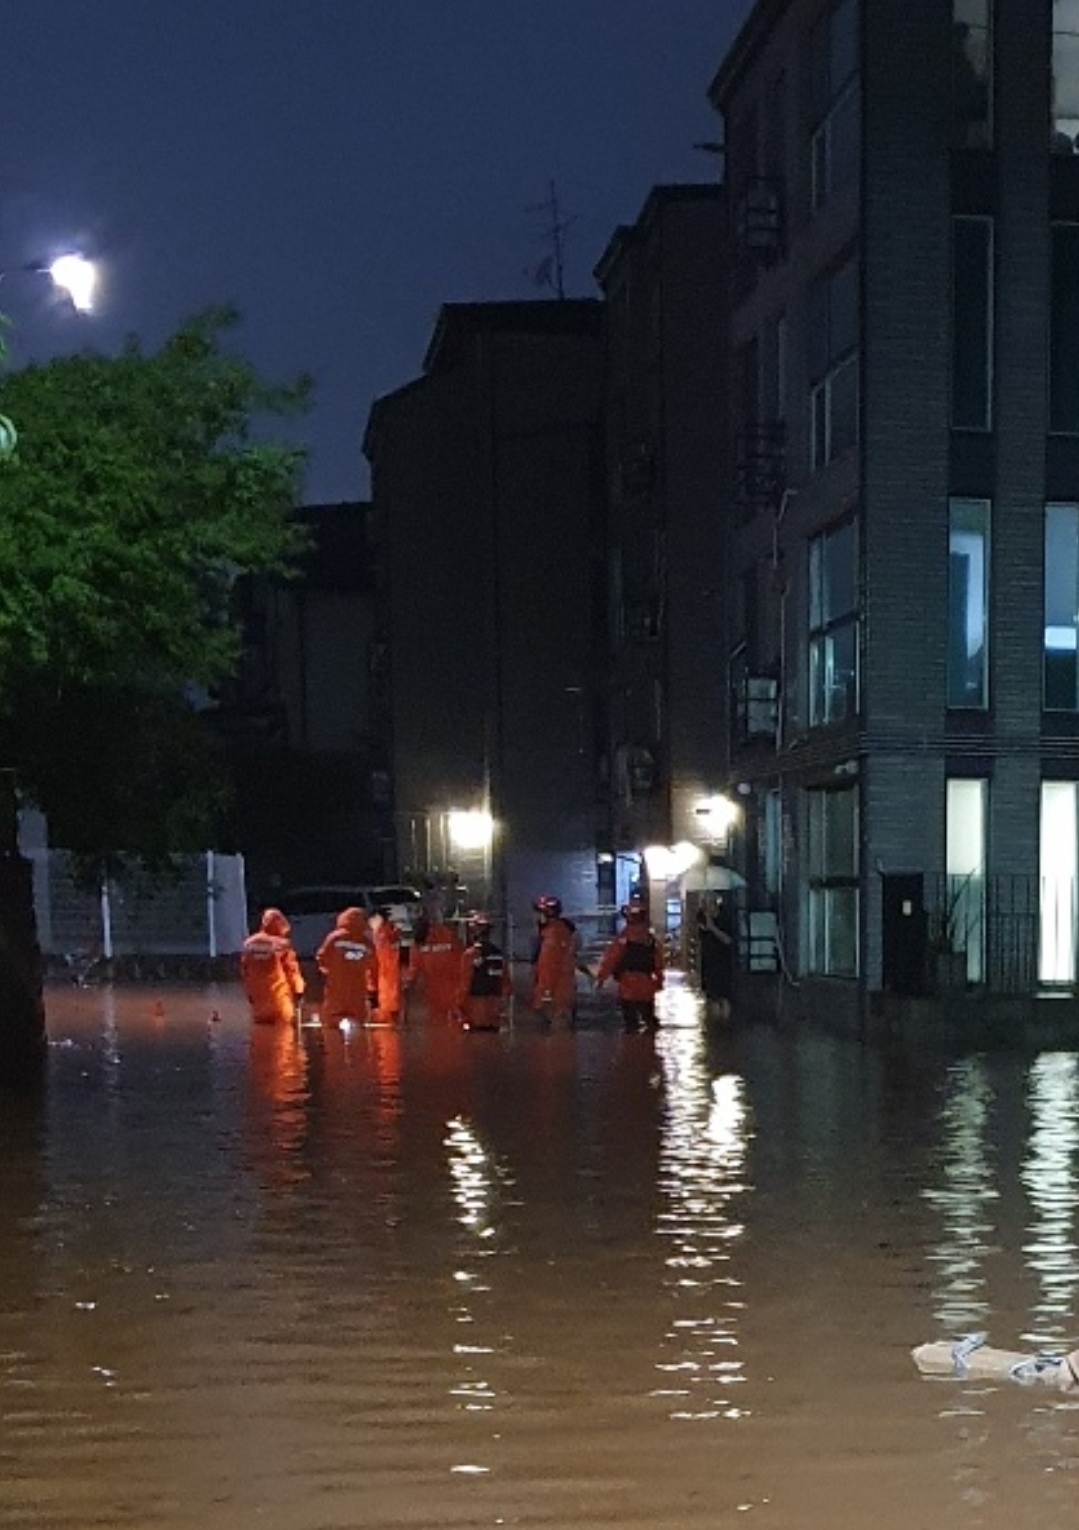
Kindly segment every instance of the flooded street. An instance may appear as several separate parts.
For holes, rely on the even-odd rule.
[[[543,1034],[527,1009],[500,1035],[461,1035],[412,1019],[403,1031],[251,1028],[238,987],[205,989],[66,989],[50,992],[50,1086],[39,1108],[0,1095],[0,1526],[68,1530],[97,1526],[208,1530],[514,1526],[694,1530],[746,1523],[762,1530],[925,1530],[945,1523],[987,1530],[1054,1530],[1074,1519],[1079,1488],[1079,1393],[918,1376],[910,1346],[979,1329],[1003,1347],[1059,1349],[1078,1342],[1076,1217],[1079,1198],[1079,1057],[1074,1052],[898,1057],[818,1034],[706,1029],[688,992],[667,995],[667,1023],[656,1036],[624,1034],[612,1006],[571,1034]]]

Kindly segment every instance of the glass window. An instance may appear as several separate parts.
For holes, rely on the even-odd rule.
[[[987,500],[951,500],[949,512],[949,563],[947,701],[948,707],[985,709],[988,704],[988,605],[990,505]]]
[[[953,222],[952,301],[952,426],[958,429],[989,430],[992,423],[992,366],[994,315],[994,229],[992,219],[980,217],[955,217]]]
[[[858,360],[859,316],[858,261],[852,256],[840,267],[814,283],[809,292],[807,318],[807,347],[811,390],[810,397],[811,458],[814,471],[857,445],[859,434],[859,367]]]
[[[858,84],[859,55],[858,12],[856,0],[843,0],[817,22],[810,39],[812,79],[812,117],[814,125],[811,148],[812,180],[812,204],[815,209],[823,205],[834,192],[854,178],[860,160],[861,112]]]
[[[1051,97],[1051,148],[1055,153],[1073,154],[1077,151],[1079,136],[1079,0],[1053,0],[1052,84]]]
[[[952,64],[953,116],[956,145],[963,148],[989,148],[992,140],[992,0],[953,0],[953,47]]]
[[[858,964],[858,792],[856,786],[837,790],[807,791],[808,858],[808,923],[809,971],[824,975],[857,976]]]
[[[1076,894],[1079,869],[1079,817],[1077,813],[1077,783],[1073,781],[1043,781],[1041,791],[1039,854],[1040,900],[1038,977],[1040,982],[1070,984],[1076,979]]]
[[[1055,433],[1079,433],[1079,224],[1066,223],[1053,225],[1051,253],[1050,362],[1050,430]]]
[[[858,713],[857,543],[855,521],[851,521],[812,540],[809,545],[809,724],[816,726],[837,722]]]
[[[940,932],[946,941],[946,949],[966,955],[966,981],[977,984],[984,979],[986,834],[988,782],[981,778],[955,778],[946,782],[946,885]]]
[[[1045,512],[1044,578],[1044,705],[1047,710],[1079,711],[1079,675],[1077,671],[1077,650],[1079,646],[1079,504],[1049,504]]]

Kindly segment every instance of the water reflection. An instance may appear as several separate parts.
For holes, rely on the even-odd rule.
[[[923,1196],[939,1213],[942,1228],[927,1258],[937,1267],[936,1316],[948,1335],[989,1327],[986,1262],[997,1250],[994,1220],[989,1210],[998,1200],[996,1151],[990,1140],[990,1112],[992,1093],[983,1058],[971,1057],[956,1063],[949,1071],[941,1119],[940,1184],[925,1188]]]
[[[746,1161],[751,1134],[744,1079],[733,1073],[712,1078],[695,996],[684,991],[669,998],[665,1022],[656,1039],[656,1052],[662,1071],[666,1101],[660,1148],[659,1185],[663,1202],[656,1228],[669,1243],[666,1284],[672,1299],[672,1315],[666,1338],[667,1357],[656,1365],[665,1381],[653,1394],[670,1400],[674,1419],[740,1418],[747,1412],[735,1393],[745,1378],[745,1363],[740,1351],[739,1326],[745,1304],[734,1258],[745,1228],[737,1212],[737,1202],[747,1189]]]
[[[1039,1055],[1029,1073],[1028,1108],[1031,1120],[1020,1177],[1029,1199],[1030,1217],[1024,1249],[1027,1264],[1038,1283],[1039,1293],[1031,1308],[1032,1327],[1024,1337],[1039,1347],[1051,1347],[1067,1337],[1067,1320],[1074,1314],[1074,1297],[1079,1275],[1075,1244],[1076,1172],[1079,1149],[1079,1060],[1074,1053],[1053,1053]]]
[[[500,1169],[472,1123],[459,1116],[448,1123],[445,1144],[458,1222],[463,1231],[458,1244],[454,1280],[457,1292],[450,1312],[454,1324],[478,1329],[453,1341],[453,1354],[459,1367],[449,1391],[456,1408],[467,1413],[489,1413],[497,1403],[497,1393],[491,1379],[488,1357],[496,1355],[498,1344],[485,1328],[482,1298],[493,1289],[488,1261],[499,1252],[497,1191],[499,1183],[509,1183],[508,1172]],[[456,1464],[455,1471],[480,1469]]]

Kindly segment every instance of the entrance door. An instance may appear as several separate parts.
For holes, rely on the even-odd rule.
[[[926,977],[926,917],[924,903],[924,878],[922,873],[885,874],[882,878],[882,928],[883,986],[885,990],[902,995],[917,995],[924,992]]]

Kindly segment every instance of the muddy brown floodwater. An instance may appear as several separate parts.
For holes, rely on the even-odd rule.
[[[49,993],[49,1086],[38,1107],[0,1094],[0,1526],[42,1530],[328,1530],[511,1526],[659,1530],[934,1530],[1058,1530],[1079,1516],[1079,1402],[1045,1388],[918,1377],[910,1346],[983,1329],[1002,1347],[1053,1349],[1078,1342],[1079,1058],[1075,1052],[891,1055],[808,1031],[708,1029],[688,991],[672,988],[658,1035],[624,1035],[612,1010],[596,1011],[575,1034],[543,1034],[526,1010],[500,1035],[458,1035],[411,1017],[403,1031],[251,1028],[237,988],[65,989]]]

